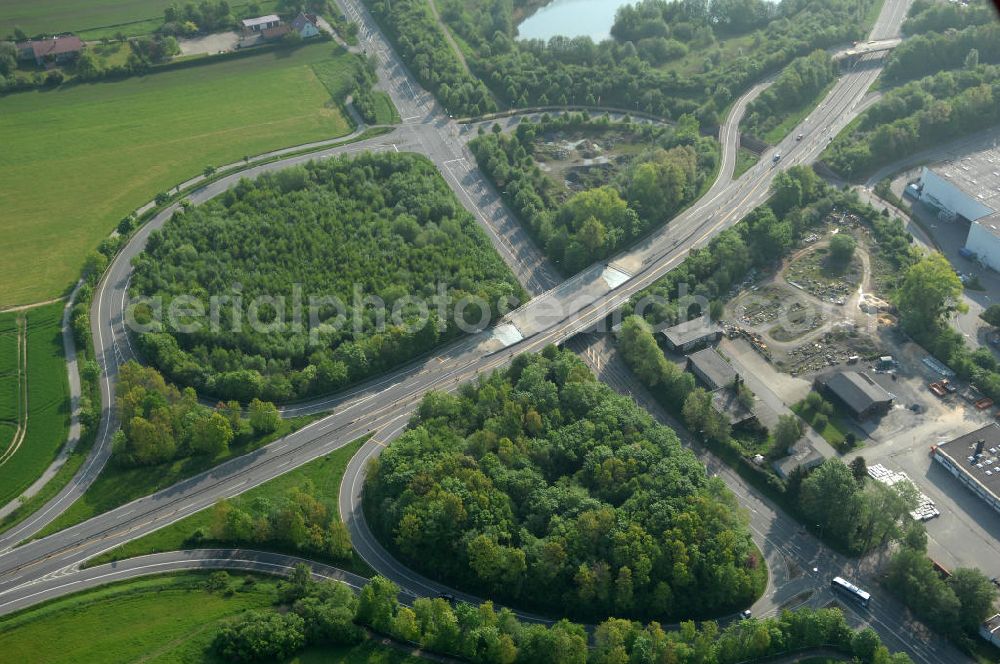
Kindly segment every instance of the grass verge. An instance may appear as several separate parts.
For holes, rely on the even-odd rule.
[[[96,480],[77,501],[36,535],[37,539],[81,522],[134,500],[171,486],[182,480],[212,468],[227,460],[250,452],[293,432],[314,420],[317,416],[303,416],[282,421],[277,431],[244,444],[231,446],[228,451],[214,458],[194,456],[150,467],[123,468],[110,461]]]
[[[760,157],[751,151],[741,146],[738,151],[733,177],[733,179],[737,179],[743,174],[759,162]]]
[[[210,592],[206,587],[208,572],[187,572],[132,580],[86,591],[48,602],[0,619],[0,649],[6,661],[31,662],[35,664],[123,664],[127,662],[155,662],[159,664],[213,664],[224,661],[212,651],[211,646],[219,622],[247,611],[273,607],[278,600],[278,580],[273,577],[229,572],[228,587]],[[366,639],[357,646],[313,646],[286,660],[284,664],[414,664],[425,661]]]
[[[0,331],[15,327],[16,317],[27,318],[27,383],[28,405],[26,433],[19,448],[0,468],[0,506],[15,499],[37,479],[56,456],[67,438],[70,417],[69,390],[62,338],[61,323],[64,303],[60,301],[21,312],[12,312],[0,315]],[[4,412],[16,407],[16,403],[7,403],[10,397],[16,398],[16,377],[0,376],[5,388],[0,398],[0,407]],[[1,340],[17,342],[15,338],[4,333]],[[5,358],[2,366],[9,364]]]
[[[350,460],[366,440],[366,436],[246,492],[234,500],[244,503],[250,503],[259,499],[274,499],[283,495],[293,488],[310,481],[315,488],[314,496],[328,506],[331,514],[337,514],[340,483]],[[89,561],[88,566],[100,564],[147,554],[196,547],[226,546],[233,543],[211,541],[197,535],[209,531],[212,518],[212,510],[203,510],[152,533],[123,545]],[[360,575],[371,577],[375,572],[355,554],[349,565],[342,560],[327,559],[311,554],[310,558],[324,561]],[[302,555],[298,550],[283,548],[271,542],[252,545],[255,549]]]

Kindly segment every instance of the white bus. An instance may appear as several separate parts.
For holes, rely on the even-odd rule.
[[[841,592],[857,602],[867,609],[871,598],[869,593],[863,590],[844,579],[838,576],[833,579],[831,583],[833,590]]]

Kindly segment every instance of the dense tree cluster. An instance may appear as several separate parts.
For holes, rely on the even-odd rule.
[[[533,142],[548,133],[562,129],[597,131],[611,125],[606,117],[594,120],[583,114],[568,114],[551,119],[546,116],[537,124],[524,119],[513,134],[494,132],[478,137],[470,145],[480,167],[504,194],[505,201],[515,210],[553,262],[566,274],[572,274],[628,245],[649,230],[661,225],[697,196],[709,173],[713,172],[717,161],[716,143],[712,139],[699,136],[697,121],[688,115],[673,128],[626,124],[616,125],[641,136],[648,147],[628,163],[609,185],[582,191],[562,201],[557,183],[539,169],[533,158]]]
[[[364,625],[401,641],[418,644],[424,649],[480,664],[621,664],[625,663],[730,664],[814,648],[835,649],[862,664],[909,664],[911,660],[904,654],[891,655],[873,629],[852,630],[839,609],[785,611],[772,618],[735,621],[722,630],[715,622],[683,622],[676,631],[665,631],[659,623],[643,624],[610,617],[595,628],[590,648],[584,627],[564,620],[548,625],[523,623],[507,608],[497,611],[489,600],[478,606],[462,603],[452,605],[444,599],[418,598],[410,607],[398,603],[399,588],[385,577],[374,576],[356,598],[344,585],[312,581],[307,566],[297,565],[281,591],[281,601],[292,608],[289,612],[256,611],[224,623],[215,637],[215,650],[229,661],[244,662],[287,657],[306,644],[347,645],[360,642],[366,636],[357,625]],[[221,589],[228,583],[214,573],[208,582]]]
[[[497,106],[492,96],[483,83],[465,70],[454,54],[425,0],[365,0],[368,6],[379,20],[402,57],[422,85],[432,92],[451,114],[474,116],[495,111]]]
[[[988,0],[973,0],[966,2],[940,2],[936,0],[915,0],[902,27],[903,33],[909,36],[930,32],[944,32],[951,29],[962,29],[972,25],[988,24],[997,20],[996,10]]]
[[[425,158],[410,154],[381,154],[311,163],[244,181],[208,203],[179,212],[162,229],[151,234],[145,250],[136,260],[132,285],[139,294],[164,297],[164,312],[175,297],[195,296],[206,313],[197,330],[188,329],[191,319],[163,317],[162,326],[140,336],[145,355],[173,380],[219,397],[248,401],[259,396],[276,402],[328,392],[403,363],[460,334],[454,312],[469,296],[488,302],[491,316],[499,316],[498,302],[522,299],[523,292],[471,216],[460,206],[438,172]],[[210,296],[230,297],[218,310],[218,324],[209,324]],[[317,299],[312,318],[308,298],[337,298],[345,310]],[[479,322],[481,310],[475,305],[464,308],[468,322]],[[249,324],[250,303],[259,298],[258,325]],[[424,298],[428,323],[420,326],[422,312],[412,298]],[[300,325],[295,324],[297,288],[301,288]],[[385,301],[384,309],[369,300],[377,297]]]
[[[301,486],[293,487],[277,500],[262,498],[251,501],[236,500],[219,502],[213,509],[211,526],[205,536],[213,541],[236,544],[256,544],[267,543],[291,550],[341,560],[352,560],[352,544],[346,527],[336,514],[336,507],[317,498],[315,487],[308,481]]]
[[[863,553],[898,537],[900,525],[909,520],[909,512],[916,507],[918,495],[913,483],[903,482],[890,486],[865,478],[857,479],[849,467],[838,459],[827,459],[803,480],[797,494],[798,509],[803,520],[818,529],[826,539],[853,553]]]
[[[214,650],[224,659],[235,662],[284,661],[307,645],[354,645],[365,639],[365,631],[354,622],[359,600],[352,590],[345,585],[329,581],[313,583],[308,567],[300,563],[293,571],[289,581],[282,589],[282,600],[291,605],[289,611],[260,610],[248,612],[222,623],[213,641]]]
[[[200,405],[192,388],[179,389],[166,381],[156,369],[130,361],[120,367],[116,395],[116,406],[121,428],[115,435],[112,450],[115,460],[124,465],[152,465],[195,454],[214,457],[228,450],[230,443],[243,441],[275,431],[281,421],[274,404],[253,400],[248,418],[244,418],[239,403],[220,404],[214,409]]]
[[[1000,65],[975,65],[962,70],[938,72],[931,76],[905,84],[886,93],[881,100],[863,113],[857,123],[837,137],[824,154],[824,159],[831,167],[850,178],[856,178],[894,161],[937,144],[993,125],[1000,121]],[[928,56],[921,51],[917,57],[923,62]],[[1000,45],[1000,25],[994,39]]]
[[[236,24],[236,19],[232,12],[229,2],[225,0],[203,0],[198,4],[188,2],[182,6],[176,4],[172,4],[166,7],[163,14],[164,22],[159,31],[164,34],[189,36],[199,32],[209,33],[222,31],[233,28]]]
[[[888,563],[885,583],[891,592],[896,595],[918,616],[934,629],[968,647],[970,639],[978,639],[977,631],[981,622],[994,612],[993,604],[998,592],[989,579],[979,569],[957,568],[947,578],[943,578],[926,555],[926,534],[921,525],[914,525],[907,534],[903,544]]]
[[[471,47],[470,66],[506,106],[517,107],[533,105],[599,105],[641,110],[673,118],[694,112],[705,125],[718,122],[717,113],[754,82],[818,48],[825,48],[863,37],[863,21],[873,0],[830,0],[821,3],[804,0],[787,0],[777,5],[759,0],[688,0],[681,2],[650,0],[621,9],[612,31],[614,38],[595,44],[589,37],[554,37],[548,42],[516,39],[513,12],[529,3],[444,0],[442,14],[449,25]],[[738,34],[754,35],[736,58],[725,54],[716,40]],[[698,71],[689,74],[686,68],[670,68],[671,61],[684,56],[689,50],[705,53]]]
[[[886,83],[897,84],[947,70],[957,69],[970,64],[970,53],[975,52],[975,63],[994,64],[1000,63],[1000,21],[993,20],[983,25],[974,25],[959,31],[951,30],[945,33],[930,33],[913,37],[903,42],[891,54],[882,75]]]
[[[837,77],[836,67],[827,51],[819,50],[807,56],[798,58],[790,63],[777,78],[775,82],[747,107],[747,111],[740,130],[760,137],[783,122],[788,115],[812,102],[818,94]]]
[[[590,618],[604,615],[671,616],[707,615],[747,605],[759,594],[764,571],[736,501],[719,479],[710,479],[692,453],[682,448],[673,432],[655,423],[642,409],[598,382],[574,354],[550,347],[540,355],[516,357],[511,367],[464,388],[458,396],[432,392],[423,402],[411,429],[385,451],[369,473],[365,501],[373,527],[405,560],[423,572],[516,603]]]

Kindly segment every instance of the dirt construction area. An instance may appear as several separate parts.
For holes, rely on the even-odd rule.
[[[813,374],[831,366],[874,359],[885,352],[879,339],[879,331],[895,322],[881,293],[872,291],[879,282],[879,266],[870,252],[871,242],[867,229],[853,215],[831,213],[819,231],[804,238],[802,246],[781,264],[775,273],[760,280],[731,301],[726,310],[727,320],[745,334],[759,340],[756,345],[778,369],[793,376]],[[850,237],[855,247],[848,257],[830,250],[837,235]]]
[[[537,165],[557,183],[566,188],[566,195],[610,183],[617,173],[647,146],[636,135],[624,129],[612,127],[607,129],[569,130],[549,131],[534,143],[533,156]]]

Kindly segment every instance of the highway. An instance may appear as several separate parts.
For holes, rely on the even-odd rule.
[[[189,197],[194,205],[210,199],[242,178],[309,160],[366,150],[396,150],[423,153],[436,164],[464,206],[474,213],[497,249],[534,298],[499,323],[515,333],[513,344],[490,329],[457,341],[429,357],[336,396],[286,408],[285,414],[334,412],[283,439],[171,487],[44,538],[9,548],[42,528],[83,493],[109,459],[111,434],[117,427],[112,406],[118,364],[136,356],[124,327],[131,259],[141,251],[150,233],[170,218],[172,206],[142,227],[109,267],[96,292],[90,320],[102,374],[102,422],[92,456],[68,487],[33,517],[0,540],[0,613],[50,597],[38,592],[54,583],[63,593],[90,583],[148,573],[148,567],[118,562],[116,576],[102,577],[92,570],[78,571],[83,561],[260,484],[370,433],[374,434],[352,459],[341,486],[340,509],[359,554],[374,568],[414,594],[432,594],[445,589],[399,564],[371,537],[360,506],[365,465],[404,428],[413,409],[428,390],[454,390],[461,383],[505,365],[517,353],[534,352],[596,326],[635,294],[681,263],[691,249],[701,246],[766,200],[774,174],[793,165],[812,163],[832,137],[858,114],[881,68],[880,54],[862,56],[804,122],[741,178],[733,180],[739,123],[746,106],[768,83],[757,85],[736,102],[719,131],[723,147],[720,176],[704,197],[636,246],[563,282],[476,167],[464,141],[468,137],[412,78],[359,2],[342,1],[346,15],[360,24],[363,48],[377,58],[381,87],[392,95],[404,124],[391,134],[257,167],[206,186]],[[858,562],[842,559],[799,531],[795,523],[762,500],[733,473],[716,461],[713,465],[750,511],[753,528],[773,566],[781,555],[803,569],[821,568],[821,576],[799,586],[811,588],[834,572],[850,576]],[[893,649],[905,650],[919,662],[959,662],[967,659],[941,640],[901,630],[900,606],[878,598],[869,618]],[[887,0],[870,38],[895,37],[910,0]],[[779,573],[761,611],[773,610],[784,577]]]

